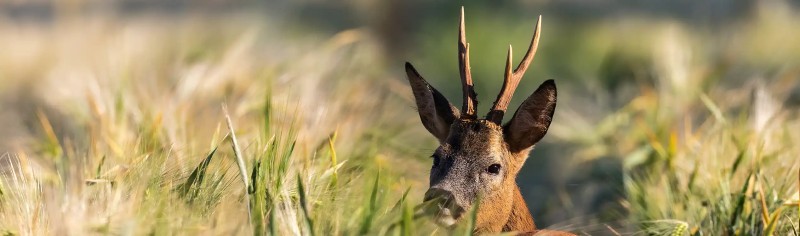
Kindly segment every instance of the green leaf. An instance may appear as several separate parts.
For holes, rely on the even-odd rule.
[[[378,188],[380,176],[380,171],[376,175],[371,193],[368,207],[367,208],[367,213],[365,217],[362,222],[362,226],[360,227],[359,234],[362,235],[366,235],[371,229],[374,216],[377,210],[377,198]]]
[[[785,207],[781,206],[773,212],[770,217],[769,223],[766,228],[764,232],[765,232],[765,235],[770,236],[774,235],[774,232],[776,228],[778,220],[784,208]]]
[[[314,236],[314,230],[313,221],[309,212],[307,204],[307,201],[305,189],[300,175],[298,172],[297,178],[298,190],[300,202],[300,205],[304,214],[306,223],[309,229],[309,231],[310,235]]]
[[[182,197],[188,197],[190,190],[195,189],[197,192],[205,177],[207,169],[218,147],[215,147],[204,159],[192,172],[185,182],[179,186],[178,191]],[[195,193],[191,195],[188,200],[193,201]]]
[[[753,173],[751,172],[748,176],[744,185],[738,195],[734,211],[732,213],[728,226],[730,231],[735,232],[735,228],[737,221],[738,223],[739,218],[743,211],[747,195],[747,191],[749,187]]]

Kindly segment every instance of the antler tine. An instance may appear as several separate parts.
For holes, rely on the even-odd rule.
[[[538,48],[540,32],[541,28],[541,15],[539,15],[532,40],[530,45],[523,59],[514,71],[514,76],[521,78],[525,72],[528,68],[534,57]]]
[[[507,59],[504,80],[501,90],[491,110],[487,116],[487,118],[497,124],[501,124],[505,112],[518,85],[533,59],[537,50],[540,36],[541,24],[541,14],[538,18],[531,43],[523,59],[514,71],[511,71],[512,55],[512,49],[510,44]]]
[[[462,5],[460,16],[458,35],[458,45],[459,65],[463,94],[463,105],[462,109],[464,112],[463,117],[472,119],[476,118],[477,100],[477,95],[474,90],[474,87],[471,75],[469,59],[469,45],[466,41],[465,28],[464,9]]]
[[[515,81],[514,80],[514,71],[513,73],[511,69],[511,65],[513,58],[513,50],[512,45],[509,45],[509,47],[507,55],[506,66],[504,76],[504,84],[503,88],[504,90],[500,93],[505,95],[506,91],[505,90],[507,86],[505,85],[509,85],[509,87],[511,87],[512,94],[518,84],[519,80]]]

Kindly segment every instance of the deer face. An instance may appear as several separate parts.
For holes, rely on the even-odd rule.
[[[466,213],[480,198],[476,230],[500,231],[496,222],[507,222],[512,207],[511,203],[516,186],[515,179],[530,151],[532,146],[544,137],[551,122],[556,104],[556,88],[553,80],[546,81],[531,95],[524,101],[507,124],[501,125],[502,120],[513,93],[534,55],[538,44],[540,24],[537,25],[533,39],[525,57],[515,70],[511,70],[511,48],[509,51],[503,87],[486,119],[479,119],[476,115],[477,99],[473,87],[469,68],[468,45],[465,38],[463,8],[459,30],[459,58],[464,101],[462,109],[463,114],[441,94],[424,80],[410,63],[406,63],[406,72],[414,95],[420,118],[425,128],[438,139],[440,145],[432,155],[433,161],[430,174],[430,187],[425,195],[425,200],[436,200],[437,222],[446,225],[452,225],[465,218]]]
[[[476,200],[481,199],[476,229],[500,227],[496,222],[506,222],[511,211],[513,195],[516,185],[515,179],[528,156],[532,146],[544,136],[552,118],[556,102],[556,89],[553,81],[549,80],[540,86],[522,105],[511,120],[503,127],[488,119],[462,119],[458,113],[446,115],[431,116],[424,114],[426,109],[419,108],[421,117],[458,117],[449,122],[449,129],[442,129],[442,134],[430,128],[431,133],[440,140],[440,145],[432,155],[432,164],[430,172],[430,186],[425,195],[425,201],[435,200],[437,205],[436,220],[443,225],[450,226],[465,218]],[[436,127],[440,121],[444,127],[449,121],[441,120],[435,121],[422,118],[426,127]],[[438,110],[434,109],[436,113],[455,109]],[[430,92],[439,93],[430,86]]]
[[[502,128],[489,121],[483,120],[457,120],[451,126],[450,133],[445,142],[432,154],[433,162],[430,173],[430,187],[425,196],[425,200],[437,200],[439,212],[437,214],[439,223],[446,225],[452,224],[461,219],[479,197],[492,201],[505,202],[512,197],[511,193],[518,166],[503,139]],[[507,210],[502,208],[501,212],[510,211],[510,204]]]

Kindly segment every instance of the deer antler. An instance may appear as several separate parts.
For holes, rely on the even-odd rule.
[[[538,18],[531,44],[528,49],[524,57],[513,73],[511,69],[512,57],[512,49],[510,44],[507,59],[504,80],[501,91],[498,96],[493,106],[487,115],[487,119],[490,120],[499,125],[502,123],[504,113],[505,113],[510,102],[514,92],[528,67],[532,61],[537,50],[540,36],[541,22],[541,14]]]
[[[477,99],[477,95],[474,90],[474,87],[471,75],[469,59],[469,45],[466,41],[465,30],[464,9],[462,6],[461,10],[458,34],[458,47],[459,65],[463,94],[463,104],[462,109],[464,113],[461,118],[476,119]]]

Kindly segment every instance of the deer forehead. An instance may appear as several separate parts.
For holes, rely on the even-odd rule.
[[[442,151],[448,154],[458,156],[468,156],[474,158],[493,158],[502,157],[507,152],[505,143],[503,139],[503,132],[501,127],[490,121],[486,120],[460,120],[451,124],[450,133],[446,143],[442,147]]]

